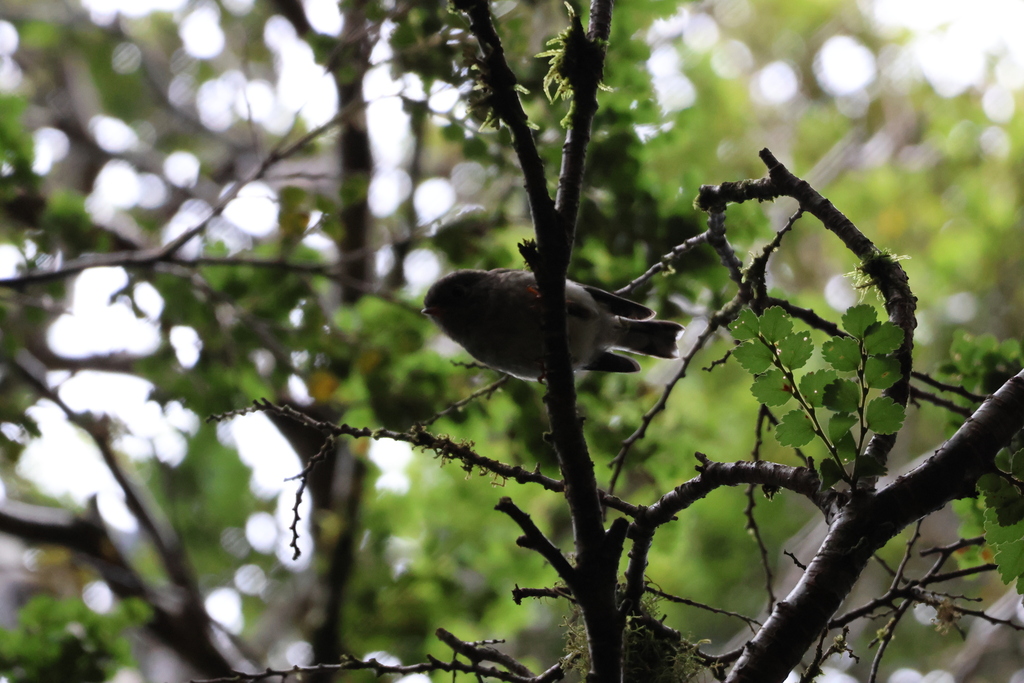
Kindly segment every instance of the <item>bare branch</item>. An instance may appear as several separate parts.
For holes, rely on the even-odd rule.
[[[933,378],[926,373],[915,371],[912,374],[912,378],[916,379],[943,391],[955,393],[969,400],[979,403],[985,400],[987,396],[974,393],[967,390],[961,386],[942,382]]]
[[[568,561],[561,552],[540,530],[533,522],[529,515],[516,506],[509,497],[503,497],[494,509],[506,514],[514,520],[524,532],[524,536],[517,539],[517,545],[534,550],[543,556],[556,571],[561,579],[576,593],[575,588],[577,575],[575,569]]]
[[[718,330],[729,322],[734,316],[731,303],[714,314],[709,320],[707,326],[699,335],[690,351],[685,354],[681,361],[680,367],[666,385],[659,399],[642,417],[640,426],[628,437],[624,440],[618,453],[609,464],[613,471],[609,485],[609,492],[614,493],[618,479],[625,465],[626,458],[635,444],[645,436],[650,424],[655,417],[667,407],[668,398],[679,381],[684,377],[694,357],[714,335]]]
[[[752,632],[755,632],[755,626],[761,626],[761,622],[757,620],[735,612],[714,607],[695,601],[673,595],[647,585],[646,592],[654,594],[672,602],[686,605],[698,608],[712,613],[724,615],[740,619],[745,622]]]
[[[746,490],[747,505],[744,510],[744,514],[747,519],[746,530],[753,535],[758,547],[762,567],[765,577],[765,587],[768,598],[768,612],[773,611],[776,599],[773,589],[773,576],[768,555],[768,551],[754,516],[755,502],[755,485],[747,485]]]
[[[482,661],[490,661],[500,664],[513,673],[524,677],[535,678],[535,674],[528,668],[510,656],[491,647],[482,646],[460,640],[443,628],[439,628],[435,631],[437,638],[450,647],[456,654],[460,654],[466,657],[475,664]]]
[[[236,671],[230,676],[210,679],[194,679],[189,683],[253,683],[279,677],[283,682],[291,677],[302,681],[304,676],[342,671],[369,670],[379,677],[388,674],[406,675],[439,671],[453,673],[457,672],[493,678],[510,683],[547,683],[561,679],[564,675],[560,665],[556,665],[537,676],[527,677],[492,667],[475,664],[468,664],[455,659],[445,662],[428,655],[427,662],[409,665],[391,665],[383,664],[372,658],[364,661],[346,657],[339,664],[324,664],[308,667],[295,667],[277,670],[269,668],[259,673]]]
[[[416,423],[416,427],[426,427],[443,417],[458,411],[478,398],[483,398],[488,399],[510,379],[510,375],[504,375],[501,378],[474,392],[465,398],[454,403],[423,421]]]
[[[572,602],[576,602],[570,591],[564,588],[521,588],[517,586],[512,590],[513,600],[520,605],[523,598],[563,598]]]
[[[626,296],[645,284],[656,275],[669,269],[674,262],[700,245],[708,242],[709,230],[684,241],[662,256],[660,260],[641,275],[626,285],[618,289],[614,293],[621,296]]]
[[[954,498],[972,494],[978,477],[993,466],[994,454],[1024,426],[1024,375],[1023,371],[1008,381],[980,407],[968,421],[927,461],[876,493],[860,491],[840,511],[821,548],[787,598],[781,602],[749,644],[728,678],[729,683],[781,681],[799,661],[843,601],[874,552],[906,526],[940,508]]]

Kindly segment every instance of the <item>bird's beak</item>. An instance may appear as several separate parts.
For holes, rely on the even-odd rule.
[[[421,310],[421,313],[429,317],[434,318],[439,318],[441,314],[441,309],[435,306],[433,307],[428,307]]]

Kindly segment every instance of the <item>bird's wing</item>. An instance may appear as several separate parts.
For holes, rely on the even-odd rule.
[[[638,372],[640,368],[639,364],[631,358],[615,354],[608,352],[604,352],[582,369],[598,371],[622,373],[631,373]]]
[[[599,304],[614,314],[626,318],[636,320],[646,320],[654,317],[655,311],[647,307],[598,288],[585,285],[581,285]]]

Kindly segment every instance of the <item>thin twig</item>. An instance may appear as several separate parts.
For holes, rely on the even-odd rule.
[[[951,544],[944,546],[938,546],[925,549],[919,552],[923,556],[940,553],[948,556],[957,551],[967,547],[985,544],[985,535],[975,537],[963,539],[961,539]]]
[[[735,250],[728,241],[725,234],[725,211],[719,212],[713,211],[709,212],[708,223],[709,228],[707,241],[715,250],[718,254],[722,265],[729,271],[730,277],[737,285],[743,285],[743,273],[742,263],[736,255]]]
[[[684,241],[662,256],[660,260],[641,275],[626,285],[613,292],[620,296],[626,296],[645,284],[657,274],[666,270],[677,260],[698,246],[708,241],[709,231],[706,231]]]
[[[920,538],[920,531],[923,520],[918,520],[913,533],[907,542],[904,555],[899,566],[895,572],[890,586],[890,590],[894,590],[898,588],[904,577],[904,573],[912,555],[913,547]]]
[[[795,554],[787,550],[783,550],[783,554],[791,559],[794,564],[800,569],[805,571],[808,567],[798,559]]]
[[[299,510],[310,474],[317,464],[326,459],[335,447],[335,436],[327,435],[319,451],[311,457],[301,472],[285,480],[299,480],[300,483],[294,497],[292,522],[289,528],[292,535],[289,546],[293,549],[293,560],[297,560],[302,554],[298,544],[299,537],[298,524],[301,518]]]
[[[253,683],[279,677],[283,681],[293,676],[298,680],[303,680],[309,675],[354,670],[370,670],[378,677],[388,674],[395,674],[405,676],[413,674],[424,674],[437,671],[455,673],[465,673],[480,677],[489,677],[510,683],[552,683],[565,676],[559,663],[536,676],[526,677],[492,667],[476,664],[464,663],[456,659],[446,662],[427,655],[427,662],[409,665],[395,665],[383,664],[373,658],[364,661],[346,657],[339,664],[323,664],[307,667],[296,666],[289,669],[267,669],[261,672],[255,673],[236,671],[230,676],[208,679],[194,679],[189,683]]]
[[[161,247],[150,249],[99,254],[88,254],[68,262],[55,270],[39,270],[8,278],[0,278],[0,287],[21,288],[28,285],[49,282],[64,279],[90,268],[107,266],[140,267],[173,260],[184,245],[204,231],[212,219],[221,215],[227,206],[246,185],[261,178],[272,165],[294,154],[328,130],[346,120],[352,113],[347,107],[329,121],[314,129],[291,144],[281,144],[256,167],[245,179],[235,182],[219,199],[208,216]]]
[[[911,374],[912,378],[916,379],[943,391],[954,393],[975,402],[983,402],[987,397],[987,395],[982,395],[971,392],[961,386],[942,382],[933,378],[925,372],[913,371]]]
[[[776,597],[773,590],[773,577],[769,561],[767,549],[754,516],[755,500],[754,493],[755,485],[748,485],[746,489],[747,504],[744,511],[747,521],[746,529],[753,533],[758,546],[766,583],[766,590],[768,597],[768,612],[770,613],[774,608]],[[762,430],[764,421],[768,413],[767,407],[762,405],[759,411],[756,426],[756,440],[750,457],[755,462],[760,460],[760,449],[763,442],[762,437]]]
[[[466,657],[475,664],[484,661],[494,662],[503,666],[511,672],[524,677],[535,678],[536,676],[530,669],[509,655],[482,644],[462,641],[443,628],[438,628],[435,633],[438,639],[450,647],[456,654],[460,654]],[[486,641],[487,644],[498,644],[504,642],[503,640]]]
[[[569,589],[556,587],[552,588],[521,588],[517,585],[512,591],[513,600],[518,606],[524,598],[564,598],[574,603],[576,602]]]
[[[912,400],[922,400],[943,408],[964,417],[970,417],[973,411],[970,409],[956,404],[951,401],[941,398],[930,392],[925,391],[912,385],[910,389],[910,395]]]
[[[478,398],[483,397],[488,399],[501,387],[509,381],[510,375],[503,375],[501,378],[474,392],[465,398],[454,403],[423,421],[417,422],[415,426],[418,428],[423,428],[432,424],[442,417],[446,416],[461,409]]]
[[[728,321],[721,311],[712,316],[706,328],[701,332],[690,351],[683,358],[679,368],[673,377],[665,386],[660,398],[642,417],[640,426],[628,437],[624,440],[618,453],[609,464],[613,470],[608,489],[609,493],[614,493],[618,479],[622,471],[629,452],[636,442],[644,437],[651,422],[656,416],[666,408],[668,399],[675,386],[685,375],[694,357],[717,331],[723,325]]]
[[[746,487],[747,504],[743,513],[747,517],[746,530],[752,534],[758,546],[761,563],[765,578],[765,586],[768,597],[768,613],[774,610],[776,599],[773,589],[773,576],[770,564],[768,552],[754,515],[755,504],[755,485],[751,484]]]
[[[752,632],[756,631],[755,627],[761,627],[761,622],[757,620],[739,613],[715,607],[702,603],[670,594],[647,585],[646,592],[659,596],[671,602],[698,608],[713,613],[737,618],[745,622]]]
[[[879,642],[879,647],[872,661],[868,679],[868,683],[875,683],[880,665],[888,646],[894,635],[896,627],[909,608],[914,603],[908,599],[902,603],[896,610],[892,617],[886,625]]]

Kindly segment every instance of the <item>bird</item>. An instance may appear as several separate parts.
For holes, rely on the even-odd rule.
[[[496,370],[524,380],[543,381],[544,373],[540,296],[534,273],[529,271],[508,269],[476,270],[455,270],[434,283],[426,294],[422,313],[431,318],[447,336],[459,344],[478,361]],[[669,359],[678,357],[676,341],[684,328],[679,323],[653,319],[656,313],[652,309],[598,288],[566,280],[566,289],[568,341],[573,370],[588,370],[619,373],[639,372],[640,366],[633,358],[610,352],[616,350]]]

